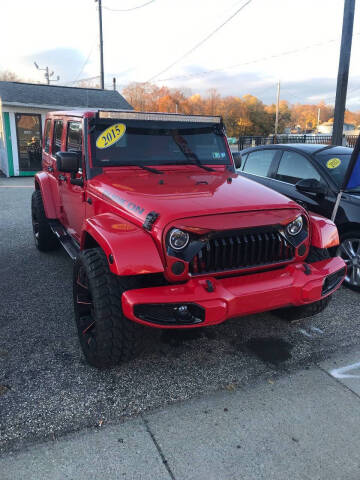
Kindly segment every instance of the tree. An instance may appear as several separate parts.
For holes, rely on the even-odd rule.
[[[7,71],[1,71],[0,74],[0,81],[17,82],[23,82],[25,81],[16,74],[16,73],[9,71],[5,70]]]
[[[265,104],[256,97],[252,95],[248,94],[242,97],[248,110],[248,117],[253,125],[252,135],[268,135],[273,132],[274,129],[271,115],[265,110]]]
[[[238,97],[232,96],[227,97],[223,98],[219,110],[219,112],[223,118],[226,129],[227,135],[233,137],[237,137],[246,133],[246,128],[248,128],[253,124],[250,120],[248,115],[248,111],[244,101]]]
[[[289,107],[289,103],[285,100],[281,100],[279,103],[279,114],[278,133],[283,133],[286,126],[287,127],[291,127],[291,122],[292,118],[291,115],[291,111]],[[273,131],[274,133],[276,114],[276,106],[277,105],[273,104],[265,107],[265,112],[271,117],[271,121],[273,126]]]
[[[128,101],[136,110],[205,115],[222,115],[229,136],[250,135],[268,135],[274,133],[276,104],[266,105],[258,98],[250,94],[245,95],[241,98],[236,96],[222,97],[216,89],[210,89],[204,97],[197,93],[193,94],[191,91],[177,88],[170,89],[166,86],[159,87],[155,84],[134,82],[130,84],[123,90],[123,94]],[[318,112],[320,108],[320,123],[327,121],[333,116],[334,108],[330,105],[326,105],[323,101],[317,104],[299,104],[292,105],[284,99],[279,102],[279,133],[283,132],[285,127],[300,125],[302,129],[314,129],[317,125]],[[351,112],[347,110],[345,114],[345,121],[360,125],[360,112]]]
[[[204,106],[205,108],[204,113],[210,115],[215,115],[219,114],[221,102],[221,97],[219,93],[218,93],[216,89],[209,89],[207,98],[205,99]]]

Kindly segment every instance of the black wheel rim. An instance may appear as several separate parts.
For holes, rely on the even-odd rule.
[[[347,266],[347,272],[345,278],[345,282],[353,287],[360,288],[360,238],[349,238],[344,240],[343,240],[339,247],[338,246],[337,254],[343,258]]]
[[[76,315],[78,323],[78,330],[81,342],[84,347],[91,350],[95,348],[96,334],[96,320],[95,322],[93,303],[88,278],[84,267],[80,266],[76,276],[75,287],[75,303]]]
[[[35,210],[33,208],[32,213],[32,220],[33,232],[36,244],[38,242],[39,238],[39,222],[37,218]]]

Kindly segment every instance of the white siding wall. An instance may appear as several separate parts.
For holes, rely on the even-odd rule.
[[[10,127],[12,143],[13,158],[14,170],[14,175],[17,176],[19,175],[19,162],[17,142],[16,128],[15,117],[15,113],[27,113],[40,114],[42,122],[42,135],[46,116],[47,112],[57,110],[65,110],[69,107],[58,108],[40,108],[21,106],[13,106],[3,105],[3,112],[9,112]],[[6,148],[5,151],[4,157],[1,152],[1,139],[0,142],[0,169],[6,174],[8,174],[8,166]],[[4,162],[4,168],[1,166]]]
[[[3,122],[3,118],[2,113],[3,113],[1,99],[0,100],[0,170],[7,176],[9,175],[8,168],[8,162],[6,146],[5,129]]]

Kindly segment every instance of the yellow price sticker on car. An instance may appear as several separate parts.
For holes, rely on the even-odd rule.
[[[327,161],[326,165],[328,169],[334,169],[338,167],[341,163],[341,160],[338,158],[332,158]]]
[[[100,149],[105,149],[111,146],[115,143],[122,138],[126,131],[126,124],[119,123],[110,126],[99,135],[96,141],[96,147]]]

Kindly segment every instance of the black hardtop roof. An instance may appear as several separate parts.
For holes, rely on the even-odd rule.
[[[36,84],[28,83],[0,81],[0,97],[3,104],[16,104],[58,107],[81,108],[116,109],[132,109],[131,106],[119,92],[112,90],[104,90],[92,88],[86,88],[55,85]]]
[[[250,147],[242,150],[241,153],[247,153],[254,150],[267,149],[276,149],[280,147],[283,149],[287,149],[301,152],[311,154],[317,153],[318,154],[349,154],[352,152],[352,148],[341,146],[330,145],[316,144],[296,144],[281,144],[261,145],[254,147]]]

